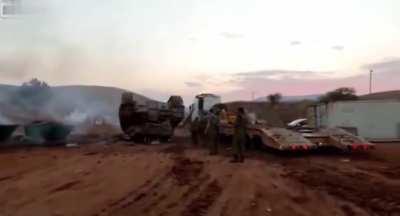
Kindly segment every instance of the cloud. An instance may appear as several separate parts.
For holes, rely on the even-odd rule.
[[[228,39],[239,39],[244,37],[244,35],[243,34],[228,32],[222,32],[220,35],[225,38]]]
[[[364,70],[371,70],[371,69],[378,73],[384,72],[388,72],[395,73],[393,72],[399,73],[400,71],[400,58],[392,58],[377,62],[366,64],[364,64],[361,68]]]
[[[363,76],[357,76],[345,78],[335,78],[337,79],[327,78],[305,79],[300,77],[292,78],[277,79],[273,79],[266,77],[250,77],[252,76],[240,79],[236,79],[235,82],[237,89],[226,93],[222,95],[224,101],[241,100],[245,98],[250,98],[249,96],[251,92],[255,92],[259,96],[267,95],[271,93],[279,92],[285,95],[299,95],[322,94],[326,92],[337,88],[346,86],[355,87],[362,87],[357,90],[363,90],[364,81],[366,81]]]
[[[299,41],[292,41],[291,40],[290,45],[293,46],[301,45],[301,42]]]
[[[230,85],[236,87],[231,91],[222,93],[222,97],[224,101],[228,101],[250,99],[251,92],[255,92],[258,96],[267,95],[271,93],[279,92],[286,96],[295,95],[301,95],[322,94],[340,87],[353,87],[357,90],[358,94],[364,94],[368,93],[369,83],[369,69],[373,69],[373,92],[386,91],[399,89],[400,77],[400,58],[392,58],[377,62],[364,64],[360,68],[366,72],[361,74],[345,77],[335,77],[333,72],[304,71],[278,70],[265,70],[259,71],[238,73],[231,75]]]
[[[196,42],[197,40],[197,38],[195,37],[189,37],[188,40],[192,42]]]
[[[332,49],[337,51],[341,51],[344,50],[344,46],[338,45],[334,45],[336,46],[332,46]]]
[[[197,88],[202,87],[202,84],[198,82],[193,82],[187,81],[189,82],[185,82],[185,85],[188,87],[193,88]]]
[[[310,71],[290,70],[261,70],[263,71],[244,72],[233,74],[237,76],[245,78],[259,78],[280,79],[284,79],[282,78],[288,79],[299,78],[304,79],[309,78],[313,78],[313,79],[325,77],[331,74],[331,72],[324,72]]]
[[[0,82],[11,83],[19,83],[28,78],[37,77],[51,83],[64,84],[74,83],[95,84],[109,84],[110,80],[116,84],[140,81],[127,81],[131,74],[145,67],[141,63],[146,61],[147,56],[143,57],[144,50],[139,47],[133,51],[131,42],[135,39],[134,35],[132,40],[126,40],[128,32],[121,34],[124,16],[123,12],[130,1],[118,1],[118,3],[103,2],[99,3],[94,0],[81,1],[71,0],[66,4],[60,1],[43,0],[39,1],[23,1],[24,13],[17,20],[11,19],[0,20]],[[116,76],[116,79],[111,79],[111,74],[115,72],[127,77]],[[117,15],[109,20],[109,13]],[[90,8],[90,16],[86,15]]]

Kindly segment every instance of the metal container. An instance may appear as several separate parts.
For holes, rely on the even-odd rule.
[[[17,129],[18,125],[0,125],[0,141],[2,141],[6,140],[11,137],[11,136],[16,129]]]
[[[69,135],[72,130],[73,126],[65,125],[60,123],[52,122],[34,122],[24,127],[25,133],[26,136],[30,139],[36,142],[40,142],[40,143],[44,142],[61,141],[65,139]]]
[[[400,139],[400,101],[396,100],[361,100],[357,101],[340,101],[327,104],[320,104],[310,109],[309,114],[311,124],[317,128],[341,128],[346,129],[366,139],[382,139],[395,140]]]

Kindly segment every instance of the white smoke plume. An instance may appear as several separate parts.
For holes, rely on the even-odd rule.
[[[2,81],[16,84],[22,81],[35,77],[43,78],[52,83],[105,83],[112,74],[126,75],[135,71],[135,60],[138,56],[134,51],[133,29],[127,29],[124,20],[131,12],[126,8],[133,8],[137,2],[124,0],[117,1],[75,0],[64,1],[60,0],[20,0],[21,11],[13,18],[0,19],[0,75]],[[132,23],[135,24],[142,25],[139,20]]]

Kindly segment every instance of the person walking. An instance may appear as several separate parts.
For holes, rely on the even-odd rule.
[[[234,126],[233,147],[234,154],[233,155],[233,160],[230,161],[234,163],[240,162],[244,162],[244,153],[246,141],[247,132],[248,120],[243,107],[239,107],[237,113],[237,115],[236,120]]]

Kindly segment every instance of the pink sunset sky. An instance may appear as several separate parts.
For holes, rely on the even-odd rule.
[[[355,87],[359,94],[368,93],[369,70],[373,70],[373,91],[396,90],[400,81],[400,13],[395,10],[400,8],[400,2],[396,0],[345,0],[329,1],[317,0],[295,1],[288,0],[276,1],[257,0],[241,1],[215,0],[170,0],[123,0],[115,1],[71,0],[67,2],[60,0],[20,0],[20,12],[14,17],[0,19],[0,83],[19,84],[33,77],[47,81],[51,85],[65,85],[76,84],[113,86],[137,92],[158,100],[165,100],[171,94],[183,95],[188,104],[195,95],[204,92],[220,94],[224,101],[251,99],[253,94],[257,98],[276,92],[286,95],[304,95],[319,94],[344,86]]]

